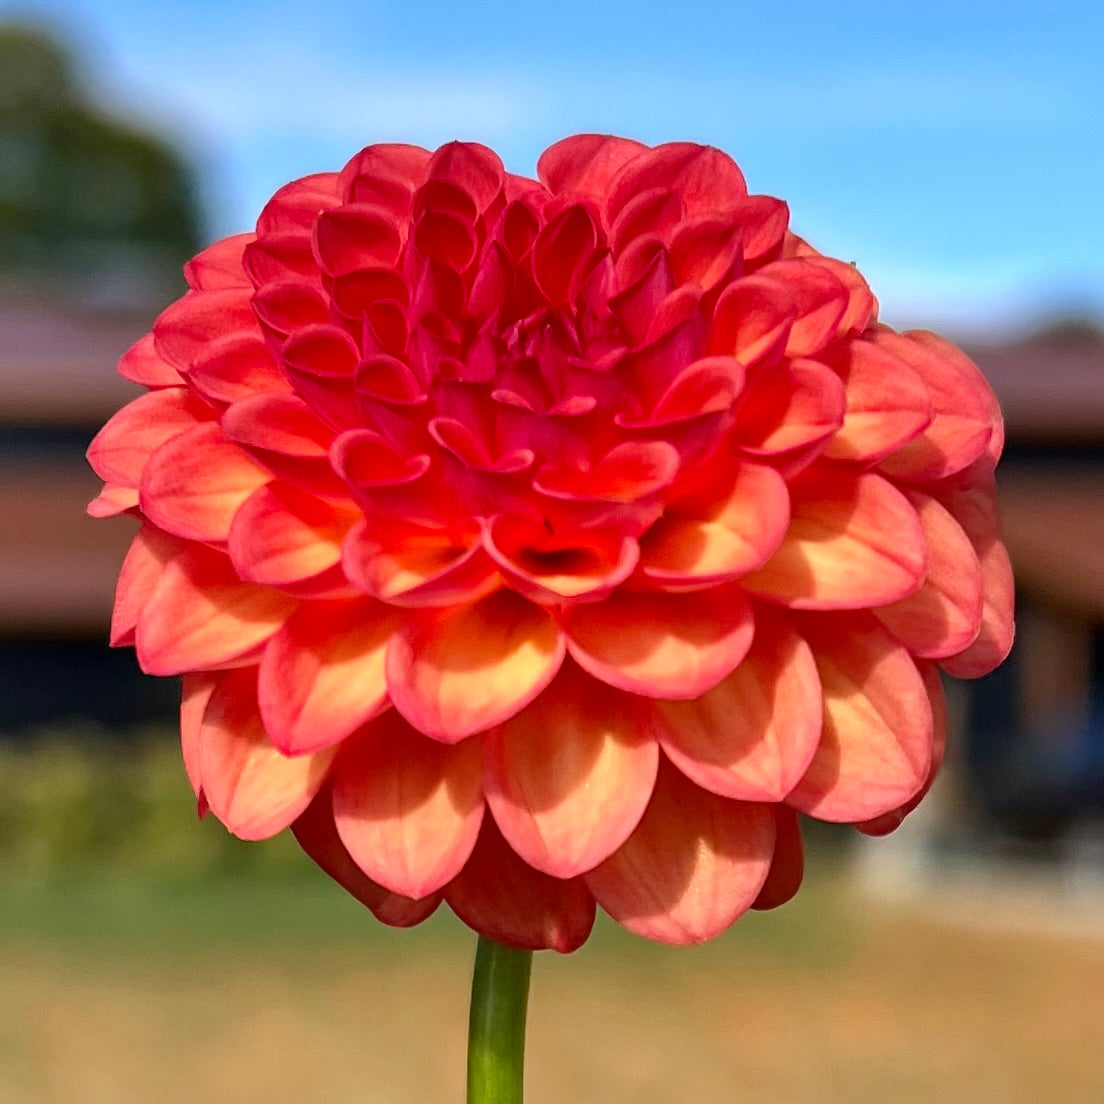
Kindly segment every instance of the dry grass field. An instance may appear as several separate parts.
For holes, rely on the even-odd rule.
[[[1100,1104],[1104,1099],[1104,941],[1092,933],[1048,935],[984,921],[1009,903],[983,893],[970,908],[977,923],[963,924],[925,906],[877,903],[837,878],[810,884],[793,904],[773,914],[751,916],[715,944],[687,951],[652,946],[602,923],[588,946],[569,958],[538,955],[532,979],[527,1104]],[[199,884],[158,885],[139,879],[4,888],[0,918],[0,1102],[22,1104],[461,1104],[467,992],[472,940],[447,914],[410,933],[383,930],[318,876],[282,880],[251,875]]]

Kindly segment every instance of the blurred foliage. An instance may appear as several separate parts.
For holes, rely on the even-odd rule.
[[[91,103],[66,53],[41,30],[19,26],[0,26],[0,275],[62,279],[130,269],[130,284],[161,283],[168,272],[177,277],[180,264],[199,247],[199,212],[192,172],[166,143],[105,115]]]
[[[166,732],[144,732],[122,742],[92,728],[82,732],[45,732],[18,744],[0,744],[0,877],[41,883],[95,871],[97,876],[118,872],[179,878],[204,877],[215,872],[299,871],[306,862],[290,834],[258,845],[234,839],[212,816],[199,823],[194,798],[184,773],[177,736]]]

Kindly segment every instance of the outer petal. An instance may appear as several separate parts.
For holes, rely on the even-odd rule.
[[[472,851],[484,812],[481,784],[481,747],[477,740],[451,747],[420,735],[390,710],[347,747],[336,770],[333,783],[333,812],[338,835],[357,865],[368,877],[395,893],[417,900],[441,888],[459,872]]]
[[[248,288],[250,284],[243,267],[242,258],[244,249],[256,236],[251,233],[243,233],[221,239],[200,252],[184,265],[184,277],[190,288],[201,290],[213,290],[223,288]]]
[[[757,612],[755,641],[743,662],[716,687],[692,702],[660,701],[655,704],[661,746],[679,770],[696,784],[720,796],[749,801],[781,801],[803,777],[821,739],[822,701],[816,666],[809,646],[782,616],[761,608]]]
[[[185,382],[177,370],[158,355],[154,347],[153,335],[150,333],[145,335],[122,355],[118,363],[118,372],[123,377],[150,389],[180,386]]]
[[[308,856],[326,873],[369,909],[381,921],[394,927],[409,927],[420,923],[435,911],[441,900],[441,894],[432,894],[418,901],[392,893],[368,878],[352,859],[338,835],[334,821],[331,789],[327,786],[322,789],[304,813],[297,818],[291,827],[297,841]]]
[[[651,697],[684,699],[695,698],[714,686],[739,664],[749,648],[754,630],[751,605],[738,588],[730,586],[683,594],[617,592],[602,603],[568,607],[562,617],[569,652],[587,672],[620,690]]]
[[[221,672],[204,712],[200,733],[200,775],[203,793],[213,813],[236,835],[244,839],[266,839],[284,830],[304,811],[325,780],[333,755],[332,749],[308,756],[286,758],[272,746],[264,732],[256,700],[256,667]]]
[[[267,643],[260,667],[258,693],[261,712],[274,744],[287,754],[300,754],[340,742],[380,712],[388,701],[384,666],[387,643],[400,624],[396,613],[372,599],[305,602]]]
[[[772,909],[788,902],[796,893],[800,886],[804,871],[804,859],[801,832],[798,814],[786,806],[778,805],[773,808],[776,821],[776,840],[770,870],[763,886],[752,905],[755,910]]]
[[[147,674],[164,675],[217,668],[245,657],[277,631],[298,604],[296,599],[268,588],[240,582],[227,556],[199,545],[188,546],[167,563],[140,615],[136,629],[136,649],[140,665]]]
[[[180,721],[182,756],[187,776],[197,800],[197,809],[201,817],[207,812],[207,804],[202,787],[202,722],[208,703],[220,677],[216,674],[203,673],[184,676],[182,680],[182,692],[180,712]]]
[[[917,592],[901,601],[876,609],[876,616],[914,655],[926,658],[943,658],[962,652],[977,638],[983,611],[983,581],[980,566],[969,538],[947,510],[927,494],[913,493],[909,497],[917,511],[924,529],[928,550],[927,568],[924,583]]]
[[[698,944],[723,932],[754,903],[767,877],[774,845],[775,820],[770,806],[730,801],[700,790],[669,766],[660,770],[652,800],[635,832],[619,850],[584,879],[602,907],[617,921],[638,935],[675,945]]]
[[[146,524],[135,535],[122,566],[117,584],[110,634],[110,644],[114,647],[134,644],[134,632],[143,609],[149,600],[165,566],[181,549],[181,543],[163,533],[154,526]]]
[[[185,371],[210,342],[228,337],[232,334],[260,336],[259,326],[250,305],[250,290],[244,287],[190,292],[169,306],[156,320],[153,329],[156,353],[177,368]]]
[[[387,681],[393,703],[415,728],[437,740],[454,742],[502,722],[525,707],[551,682],[562,662],[566,645],[554,619],[545,610],[508,591],[500,591],[473,604],[453,610],[412,614],[405,630],[391,639],[386,660]]]
[[[532,950],[551,949],[564,953],[574,951],[584,943],[592,928],[595,915],[594,899],[581,878],[562,880],[542,873],[527,865],[509,848],[491,817],[485,817],[475,849],[463,870],[446,889],[446,900],[460,919],[479,933],[506,945]]]
[[[610,180],[621,166],[648,147],[640,143],[611,135],[581,134],[566,138],[550,146],[539,158],[537,168],[539,179],[554,195],[569,193],[585,193],[597,198],[604,195]]]
[[[839,376],[818,361],[794,357],[760,374],[754,386],[747,391],[738,408],[735,436],[742,449],[754,455],[777,455],[820,446],[838,431],[843,422],[846,401],[844,388]]]
[[[918,590],[924,576],[926,549],[923,530],[913,505],[887,481],[872,473],[858,475],[824,465],[804,472],[790,484],[792,521],[779,550],[762,569],[744,578],[741,583],[752,592],[792,608],[825,610],[865,608],[894,602]]]
[[[763,565],[780,545],[790,520],[788,492],[784,480],[774,469],[753,462],[732,462],[726,482],[715,488],[716,498],[711,502],[694,498],[673,504],[641,541],[641,559],[644,576],[673,589],[681,585],[705,585],[739,577]]]
[[[271,473],[244,450],[226,438],[218,424],[210,422],[191,429],[160,446],[150,458],[142,477],[140,500],[143,513],[162,528],[181,537],[202,541],[224,541],[228,537],[234,514],[252,493],[272,478]]]
[[[814,651],[824,695],[824,729],[821,742],[806,774],[786,802],[808,814],[827,821],[852,822],[878,817],[911,799],[925,783],[932,761],[933,731],[932,712],[925,683],[908,653],[867,613],[804,618],[802,628]]]
[[[509,844],[529,865],[561,879],[587,872],[619,848],[637,824],[650,798],[658,764],[658,748],[648,731],[647,714],[641,702],[593,681],[569,665],[532,704],[487,736],[484,783],[490,809]]]

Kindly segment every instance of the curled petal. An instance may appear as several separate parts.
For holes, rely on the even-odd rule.
[[[783,283],[789,293],[796,315],[785,346],[787,356],[809,357],[820,351],[841,333],[849,305],[849,293],[843,282],[831,272],[805,257],[774,261],[760,269],[757,275]]]
[[[581,600],[594,601],[604,597],[631,575],[638,561],[639,550],[635,540],[614,530],[592,529],[568,532],[563,535],[551,533],[540,523],[503,515],[488,524],[484,534],[484,547],[511,585],[535,601],[546,603]]]
[[[661,746],[680,771],[699,786],[721,796],[742,800],[777,802],[783,800],[804,775],[820,740],[822,711],[820,684],[811,650],[802,637],[781,617],[763,608],[758,611],[755,640],[745,660],[713,689],[692,701],[657,701],[655,707]]]
[[[287,754],[300,754],[341,742],[380,712],[387,705],[385,658],[388,641],[401,624],[395,612],[370,599],[305,602],[267,643],[260,665],[258,692],[261,713],[274,745]]]
[[[368,267],[391,267],[398,259],[402,243],[402,237],[398,223],[388,210],[367,204],[350,203],[319,215],[314,224],[314,246],[321,266],[328,275],[337,276]]]
[[[170,306],[158,317],[152,328],[156,353],[178,369],[186,370],[211,342],[233,335],[260,337],[260,330],[250,303],[251,290],[247,288],[229,288],[211,291],[190,292]]]
[[[658,747],[649,735],[645,710],[639,700],[594,682],[569,665],[533,703],[487,735],[484,783],[490,809],[510,846],[531,866],[559,878],[570,878],[590,870],[619,847],[637,825],[652,792],[658,763]]]
[[[705,585],[739,577],[762,566],[780,545],[790,520],[789,500],[785,482],[775,470],[764,465],[736,461],[724,481],[712,490],[717,499],[703,501],[700,495],[674,504],[641,541],[641,565],[644,575],[666,587]]]
[[[167,562],[139,616],[135,632],[136,650],[141,667],[148,674],[165,675],[218,668],[244,658],[276,632],[298,604],[297,600],[273,589],[240,582],[227,556],[201,545],[189,545]]]
[[[404,630],[394,636],[387,651],[386,674],[392,702],[419,732],[450,744],[502,722],[526,706],[551,682],[562,662],[566,646],[558,626],[549,612],[508,591],[499,591],[468,606],[442,611],[421,611],[411,616]]]
[[[431,915],[440,904],[442,894],[436,893],[417,900],[390,892],[366,876],[355,862],[342,842],[334,822],[332,789],[327,784],[291,826],[292,832],[305,853],[327,874],[370,910],[383,923],[396,927],[410,927],[420,923]]]
[[[775,835],[775,818],[769,805],[727,800],[697,788],[671,767],[661,767],[652,799],[638,827],[621,848],[584,878],[600,905],[623,926],[641,936],[676,945],[698,944],[721,933],[751,906],[761,891],[770,867]]]
[[[719,587],[683,594],[620,592],[600,603],[571,606],[564,611],[563,622],[568,649],[578,663],[593,676],[621,690],[650,697],[681,699],[695,698],[718,683],[737,666],[747,653],[754,629],[751,605],[737,587]]]
[[[281,187],[266,204],[258,219],[257,228],[258,233],[265,236],[284,233],[309,234],[320,212],[338,205],[338,175],[334,173],[317,173],[301,178]]]
[[[288,392],[291,388],[265,344],[256,337],[237,335],[211,342],[195,359],[186,373],[189,383],[208,400],[217,403],[232,403],[260,392]]]
[[[339,837],[355,863],[368,877],[393,892],[416,900],[439,890],[460,871],[473,849],[485,808],[481,788],[481,747],[477,740],[451,747],[424,737],[390,710],[347,746],[336,769],[333,782],[333,815]]]
[[[256,490],[272,479],[271,473],[244,450],[227,438],[217,423],[207,422],[175,437],[159,447],[152,455],[143,472],[140,494],[141,510],[151,521],[175,535],[198,541],[223,541],[227,539],[235,513]]]
[[[200,725],[199,771],[203,795],[212,812],[234,834],[245,840],[267,839],[289,826],[307,807],[324,782],[333,757],[333,749],[289,759],[274,748],[266,736],[257,707],[255,666],[218,673]]]
[[[484,936],[509,946],[531,950],[552,949],[562,953],[574,951],[586,941],[596,916],[594,899],[581,878],[561,879],[537,871],[524,862],[507,844],[491,817],[485,817],[475,848],[464,868],[445,890],[447,903],[463,922]]]
[[[925,533],[928,555],[924,583],[918,591],[906,598],[875,610],[876,616],[915,657],[944,658],[963,652],[976,638],[981,625],[984,591],[981,569],[969,538],[947,510],[932,497],[917,492],[908,496],[916,509]]]
[[[931,767],[933,740],[932,710],[924,681],[908,652],[866,612],[805,617],[800,626],[814,653],[824,697],[824,727],[821,741],[804,777],[787,798],[787,803],[807,814],[827,821],[854,822],[875,818],[905,803],[923,787]]]
[[[155,350],[153,333],[147,333],[123,354],[118,363],[118,372],[124,378],[151,389],[166,387],[180,387],[184,381],[177,369],[162,358]]]
[[[616,446],[589,471],[574,465],[544,465],[533,484],[540,493],[563,498],[630,503],[661,490],[673,483],[678,470],[679,458],[677,450],[667,441],[628,441]]]
[[[926,541],[916,510],[904,495],[883,478],[870,473],[859,475],[826,466],[809,469],[791,483],[791,525],[779,548],[763,568],[741,580],[751,592],[796,609],[854,609],[883,605],[910,595],[921,586],[926,566]]]
[[[788,345],[791,332],[798,316],[796,304],[785,283],[757,273],[734,281],[723,290],[715,306],[707,348],[708,353],[733,356],[749,368],[761,362],[770,363],[775,362]]]

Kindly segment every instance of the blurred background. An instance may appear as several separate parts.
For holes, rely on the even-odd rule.
[[[131,394],[113,364],[183,286],[179,266],[207,240],[248,228],[270,193],[294,176],[337,168],[369,142],[474,139],[493,145],[513,171],[531,173],[541,149],[567,132],[613,130],[651,143],[685,138],[721,146],[740,162],[752,189],[788,199],[794,228],[825,252],[855,261],[878,293],[887,323],[935,328],[963,344],[993,382],[1009,422],[1001,505],[1020,590],[1017,645],[1008,663],[984,681],[950,687],[955,738],[944,777],[923,808],[891,839],[869,843],[838,832],[813,832],[808,887],[780,913],[750,917],[709,947],[671,953],[606,926],[574,957],[538,961],[531,1018],[530,1096],[534,1104],[696,1101],[1099,1104],[1104,1094],[1104,461],[1104,11],[1098,3],[754,4],[684,3],[648,14],[638,3],[416,5],[41,0],[27,7],[0,2],[0,991],[0,1100],[17,1104],[460,1100],[470,938],[446,915],[411,934],[382,930],[283,841],[244,846],[195,816],[173,735],[177,687],[139,675],[131,653],[105,644],[114,578],[131,534],[128,521],[91,522],[83,508],[99,487],[82,458],[92,434]]]

